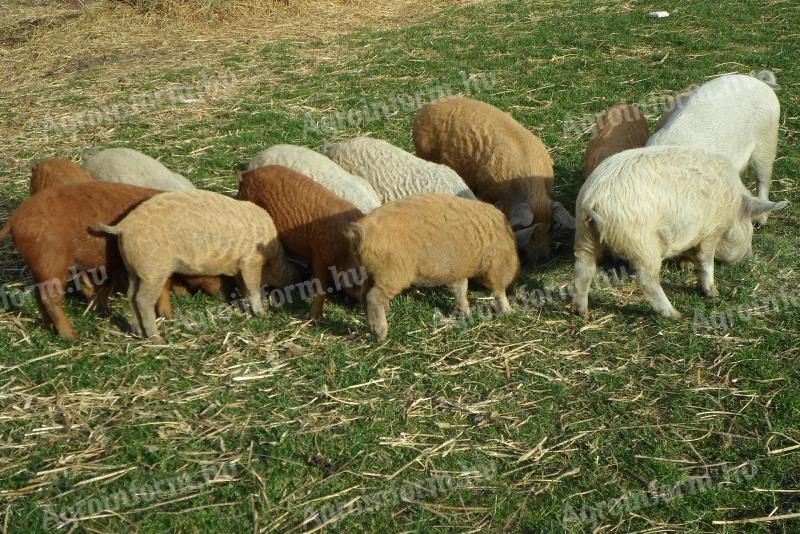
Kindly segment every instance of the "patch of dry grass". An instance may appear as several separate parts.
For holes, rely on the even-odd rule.
[[[189,20],[201,22],[211,19],[222,21],[248,17],[253,18],[256,13],[268,15],[278,12],[285,12],[289,11],[302,12],[315,2],[307,0],[204,0],[116,0],[135,7],[139,12],[152,16],[154,20],[164,24],[174,20]],[[341,0],[339,4],[347,4],[349,0]]]
[[[361,27],[390,28],[405,25],[436,13],[443,7],[476,3],[481,0],[443,0],[431,3],[420,0],[305,0],[285,2],[272,0],[232,0],[228,2],[179,2],[172,0],[135,1],[99,0],[53,2],[12,0],[0,17],[0,63],[0,162],[14,178],[21,177],[25,161],[33,154],[40,158],[60,154],[73,157],[86,145],[97,145],[114,136],[68,136],[69,143],[53,145],[45,132],[47,120],[59,121],[77,112],[123,101],[131,94],[149,94],[146,88],[155,87],[164,92],[182,85],[163,81],[164,71],[217,73],[238,80],[234,91],[242,92],[268,78],[278,83],[281,78],[256,60],[261,47],[287,39],[305,41],[314,39],[329,43],[334,37]],[[189,113],[199,114],[213,106],[194,105]],[[165,129],[175,117],[163,117]],[[206,80],[196,80],[192,85],[203,86]]]
[[[192,491],[156,495],[149,504],[118,506],[64,526],[96,532],[229,532],[232,526],[256,532],[301,532],[317,528],[306,512],[438,474],[465,476],[460,466],[498,466],[494,480],[476,480],[469,491],[432,495],[357,515],[344,508],[335,514],[339,531],[417,531],[560,532],[564,504],[592,506],[658,482],[668,484],[715,473],[719,466],[757,465],[762,474],[749,484],[719,484],[706,493],[607,517],[598,532],[716,532],[711,520],[779,515],[796,510],[798,460],[798,308],[763,309],[727,328],[693,326],[692,311],[719,312],[798,284],[795,209],[778,214],[755,239],[756,261],[716,271],[723,297],[714,303],[697,296],[693,274],[665,266],[665,290],[687,319],[669,322],[653,316],[633,278],[591,291],[592,319],[575,319],[563,297],[516,309],[510,316],[435,320],[437,308],[449,315],[453,305],[445,289],[411,290],[392,301],[389,342],[372,344],[361,310],[333,299],[322,324],[307,323],[308,302],[271,310],[263,319],[242,318],[203,296],[173,300],[185,321],[162,321],[160,327],[168,345],[154,346],[126,335],[128,308],[124,295],[112,298],[112,317],[82,312],[84,303],[71,299],[69,314],[82,337],[80,345],[66,345],[44,329],[33,303],[0,315],[0,532],[37,532],[45,506],[70,506],[183,474],[198,484]],[[53,154],[76,155],[85,144],[126,144],[154,155],[201,187],[229,193],[235,184],[232,169],[264,146],[282,142],[312,145],[320,140],[304,130],[303,116],[355,110],[360,103],[449,81],[459,88],[459,71],[496,73],[498,85],[476,96],[509,111],[544,138],[558,164],[557,198],[569,204],[578,190],[585,137],[561,129],[566,116],[597,112],[620,99],[642,102],[731,69],[744,72],[762,67],[755,48],[765,45],[783,88],[779,96],[785,115],[773,189],[773,198],[797,200],[798,81],[782,51],[792,50],[789,34],[765,29],[757,2],[720,20],[705,1],[688,2],[669,19],[654,22],[636,13],[650,6],[606,0],[603,12],[580,1],[506,2],[472,10],[448,9],[432,20],[394,31],[335,36],[368,20],[376,27],[399,26],[440,8],[409,1],[384,8],[363,3],[360,21],[325,22],[325,15],[275,10],[256,36],[250,20],[205,22],[173,14],[168,25],[117,1],[87,2],[79,17],[57,18],[82,6],[65,2],[49,13],[32,4],[29,11],[53,21],[18,25],[28,45],[1,45],[30,61],[15,73],[22,86],[3,85],[2,98],[15,106],[0,109],[0,150],[10,149],[18,162]],[[157,93],[166,104],[66,134],[43,135],[42,118],[49,112],[56,118]],[[568,238],[550,264],[526,268],[515,295],[543,288],[559,294],[573,277]],[[372,134],[408,148],[411,113],[400,113],[336,135]],[[26,286],[30,279],[10,241],[0,244],[0,281],[5,290]],[[0,168],[8,193],[0,202],[0,221],[22,199],[26,170]],[[235,479],[200,477],[203,466],[237,465]],[[489,299],[483,290],[469,292],[476,310]],[[62,28],[73,28],[66,45],[57,42]],[[344,19],[359,8],[347,4],[337,12]],[[777,521],[758,532],[775,532],[783,525]],[[206,329],[188,324],[204,315]],[[171,103],[171,89],[188,105]],[[92,32],[92,9],[101,29]],[[698,45],[696,37],[720,39]],[[36,47],[62,55],[46,57]]]

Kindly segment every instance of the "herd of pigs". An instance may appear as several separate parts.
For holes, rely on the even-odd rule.
[[[158,338],[156,315],[171,318],[170,293],[204,292],[225,299],[237,282],[252,314],[262,314],[264,295],[312,276],[325,289],[312,296],[311,318],[319,319],[335,273],[360,271],[365,277],[342,288],[363,304],[370,330],[379,341],[387,336],[386,308],[393,297],[410,286],[448,286],[460,311],[468,315],[467,279],[474,279],[490,290],[498,313],[510,310],[506,292],[520,272],[519,250],[530,262],[549,256],[553,231],[558,226],[575,231],[574,307],[582,317],[588,314],[588,291],[598,263],[605,256],[625,258],[635,270],[640,287],[657,312],[665,317],[680,318],[659,284],[662,259],[678,256],[693,263],[703,293],[711,298],[719,295],[714,283],[714,262],[733,263],[750,257],[754,222],[763,225],[769,212],[788,205],[767,200],[777,146],[780,105],[770,84],[746,75],[724,75],[678,96],[650,136],[645,119],[636,107],[621,103],[601,115],[585,154],[585,181],[575,203],[575,218],[552,198],[553,162],[544,144],[510,115],[486,103],[463,97],[447,97],[419,108],[412,128],[416,156],[383,141],[364,137],[323,145],[321,152],[294,145],[275,145],[259,153],[240,176],[238,198],[199,189],[149,156],[120,147],[84,155],[82,168],[67,159],[46,160],[33,165],[29,198],[12,213],[0,236],[10,235],[33,275],[36,299],[44,322],[68,340],[77,338],[63,306],[64,293],[78,290],[102,307],[109,294],[126,286],[135,335]],[[750,166],[758,176],[758,197],[750,195],[740,176]],[[99,269],[109,275],[104,281],[88,276]]]

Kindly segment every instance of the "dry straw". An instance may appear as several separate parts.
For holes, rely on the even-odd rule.
[[[259,54],[264,45],[284,39],[303,41],[319,38],[330,44],[326,53],[335,53],[334,37],[361,27],[391,28],[428,16],[445,6],[474,3],[474,0],[443,0],[432,4],[419,0],[67,0],[55,3],[42,0],[6,0],[0,14],[0,166],[9,172],[11,180],[22,182],[27,174],[26,165],[31,156],[41,158],[58,155],[75,158],[82,148],[115,141],[116,125],[105,125],[77,135],[56,139],[48,138],[43,125],[48,114],[56,120],[73,113],[123,100],[152,86],[166,91],[172,88],[164,76],[165,71],[198,72],[201,79],[222,73],[245,82],[225,98],[232,100],[260,82],[281,83],[280,74],[271,72]],[[163,134],[207,117],[218,107],[204,100],[191,106],[170,106],[146,116],[150,136],[163,139]],[[234,66],[224,61],[234,55],[238,58]],[[144,138],[139,148],[148,148]]]

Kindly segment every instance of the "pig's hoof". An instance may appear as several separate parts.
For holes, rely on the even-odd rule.
[[[252,303],[248,303],[248,306],[250,314],[254,317],[259,317],[263,315],[264,313],[264,309],[260,302],[259,303],[255,305]]]
[[[718,298],[719,296],[719,292],[716,286],[712,286],[709,289],[704,291],[705,295],[709,298]]]
[[[78,340],[78,336],[76,332],[72,329],[71,329],[59,332],[59,336],[63,339],[73,342]]]
[[[376,341],[376,342],[382,342],[386,340],[387,334],[388,329],[385,327],[378,327],[373,330],[373,334]]]
[[[509,313],[513,310],[512,309],[510,305],[506,303],[502,303],[504,304],[495,304],[493,308],[494,308],[494,310],[497,315],[501,315]]]
[[[666,318],[671,319],[676,319],[674,320],[681,319],[682,315],[678,311],[673,308],[674,309],[669,309],[662,312],[661,315]]]

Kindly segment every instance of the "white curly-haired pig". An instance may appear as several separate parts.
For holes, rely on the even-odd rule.
[[[647,146],[674,145],[703,148],[727,157],[740,174],[750,165],[758,175],[758,197],[763,200],[768,200],[774,160],[776,156],[780,113],[780,104],[774,91],[770,85],[752,76],[735,74],[721,76],[705,83],[686,94],[680,95],[675,108],[667,111],[667,117],[659,121],[660,127],[647,141]],[[761,224],[767,221],[768,213],[764,212],[756,221]]]
[[[752,220],[770,211],[784,208],[788,202],[775,203],[751,196],[742,184],[737,171],[725,157],[701,149],[673,146],[656,146],[627,150],[609,157],[600,164],[581,187],[576,203],[576,215],[574,305],[578,314],[585,317],[588,312],[588,291],[599,260],[606,250],[630,261],[635,269],[640,287],[657,312],[667,318],[679,318],[680,314],[671,304],[659,283],[662,259],[679,255],[690,258],[694,264],[702,291],[709,297],[719,296],[714,281],[714,259],[731,264],[751,256]]]
[[[86,150],[82,155],[84,169],[99,180],[110,182],[126,184],[165,191],[183,191],[194,190],[195,186],[187,179],[181,175],[173,172],[158,161],[136,150],[125,148],[112,148],[96,152]]]
[[[310,178],[338,196],[354,205],[363,213],[367,213],[381,205],[381,201],[373,188],[362,178],[348,172],[327,157],[314,150],[301,146],[285,144],[278,144],[270,147],[262,151],[248,163],[248,170],[271,165],[281,165]]]
[[[362,177],[372,186],[384,203],[423,193],[446,193],[469,199],[475,199],[475,196],[457,173],[448,166],[421,159],[408,152],[385,141],[366,137],[359,137],[336,143],[323,145],[322,152],[347,171]]]

